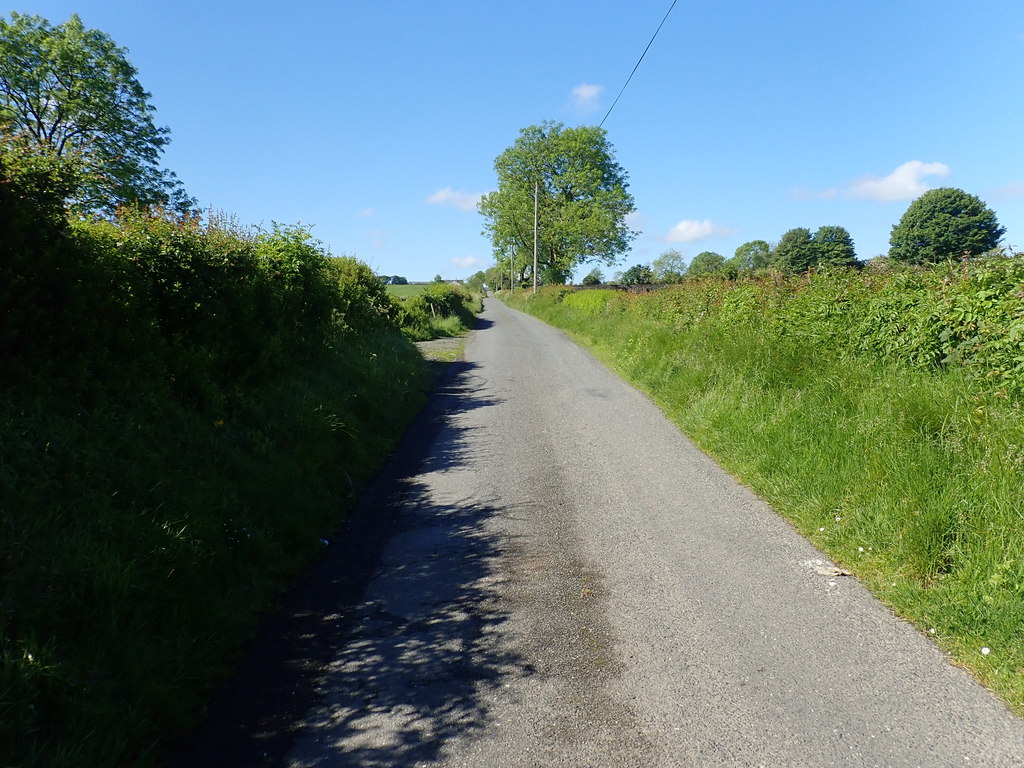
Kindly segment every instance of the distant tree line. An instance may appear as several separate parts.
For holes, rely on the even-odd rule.
[[[865,264],[857,257],[852,237],[845,227],[829,224],[813,231],[802,226],[787,230],[774,245],[764,240],[753,240],[740,245],[730,259],[713,251],[700,252],[687,264],[682,252],[672,249],[664,252],[649,265],[637,264],[612,277],[612,282],[627,284],[662,284],[715,275],[733,278],[769,270],[793,276],[824,267],[860,268]],[[957,188],[939,188],[927,192],[913,202],[891,231],[888,261],[907,264],[924,264],[978,256],[995,250],[1006,229],[997,222],[996,214],[975,196]],[[604,277],[595,269],[583,279],[583,284],[600,284]]]

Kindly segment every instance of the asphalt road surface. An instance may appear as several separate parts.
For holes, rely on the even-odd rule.
[[[390,521],[377,540],[361,591],[344,610],[341,631],[276,763],[295,768],[324,766],[1024,766],[1024,723],[913,628],[896,618],[852,578],[827,575],[831,563],[764,504],[692,446],[651,403],[560,333],[491,299],[460,363],[454,364],[428,415],[432,425],[374,502]]]

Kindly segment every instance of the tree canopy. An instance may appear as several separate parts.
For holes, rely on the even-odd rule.
[[[725,258],[720,254],[710,251],[705,251],[696,255],[690,263],[687,272],[687,277],[700,277],[714,274],[722,272],[725,266]]]
[[[642,264],[637,264],[627,269],[623,274],[621,280],[624,285],[651,285],[654,281],[654,274],[649,266]]]
[[[815,265],[820,266],[856,266],[857,260],[853,240],[848,230],[841,226],[821,226],[812,237],[815,253]]]
[[[587,126],[567,128],[555,121],[523,128],[516,142],[496,158],[494,166],[498,179],[498,188],[481,199],[478,209],[485,219],[484,233],[491,238],[496,259],[507,267],[513,258],[522,278],[532,267],[533,235],[535,187],[537,191],[538,231],[538,270],[547,282],[564,282],[580,263],[591,261],[613,266],[637,234],[628,227],[625,217],[634,210],[634,200],[627,190],[627,172],[614,160],[614,151],[603,128]]]
[[[781,237],[772,254],[772,264],[784,272],[793,273],[801,273],[811,268],[816,262],[815,250],[810,230],[803,227],[797,227],[789,230]]]
[[[782,237],[770,256],[772,265],[789,274],[798,274],[819,266],[855,266],[857,262],[852,236],[843,226],[821,226],[813,235],[809,229],[802,227],[790,229]]]
[[[727,262],[727,266],[739,273],[762,269],[770,265],[771,249],[770,243],[763,240],[752,240],[737,247],[733,257]]]
[[[109,36],[98,30],[86,29],[77,15],[55,27],[42,17],[11,12],[10,20],[0,18],[0,130],[4,142],[28,151],[60,158],[78,171],[78,179],[69,201],[86,211],[109,212],[126,203],[159,204],[185,211],[194,205],[173,173],[161,168],[158,161],[168,141],[168,129],[154,125],[154,108],[149,102],[150,96],[136,80],[137,70],[128,62],[126,49],[118,47]]]
[[[947,259],[979,255],[995,248],[1006,230],[998,223],[995,212],[977,197],[957,188],[938,188],[926,192],[914,201],[891,231],[889,257],[894,260],[914,264],[942,261]]]
[[[678,283],[682,281],[687,269],[685,258],[681,252],[675,249],[669,249],[654,260],[651,265],[655,281],[659,283]]]

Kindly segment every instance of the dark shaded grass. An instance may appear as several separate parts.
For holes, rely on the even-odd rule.
[[[205,696],[230,669],[237,649],[286,581],[322,547],[320,538],[337,527],[369,473],[381,462],[422,403],[430,371],[411,343],[394,330],[348,337],[331,349],[258,384],[232,389],[215,412],[183,402],[166,383],[127,378],[115,387],[97,384],[88,397],[74,396],[42,381],[8,391],[0,404],[0,672],[0,749],[5,765],[121,765],[150,763],[160,742],[196,722]]]

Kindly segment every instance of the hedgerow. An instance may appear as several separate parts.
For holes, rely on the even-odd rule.
[[[426,364],[399,328],[398,310],[370,269],[352,258],[331,258],[303,228],[243,229],[226,220],[127,209],[111,220],[67,221],[60,187],[66,168],[56,162],[0,154],[0,512],[0,751],[4,765],[100,766],[154,763],[162,743],[195,722],[205,697],[224,675],[257,616],[340,523],[364,479],[386,455],[420,405],[429,375]]]

